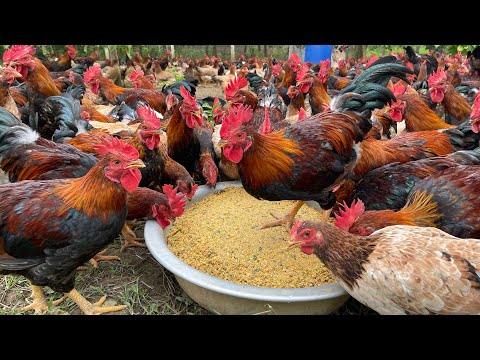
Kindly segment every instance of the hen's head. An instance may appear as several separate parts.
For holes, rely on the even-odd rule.
[[[301,80],[307,74],[309,70],[309,68],[308,64],[304,63],[300,66],[300,68],[297,73],[296,80],[297,82]]]
[[[162,190],[167,199],[167,204],[154,204],[152,207],[152,211],[153,215],[156,219],[159,224],[163,229],[170,225],[170,221],[182,215],[185,209],[186,203],[187,201],[184,194],[180,192],[178,194],[178,187],[173,188],[173,185],[163,185]]]
[[[287,96],[292,99],[296,97],[300,94],[300,91],[298,87],[292,85],[292,86],[289,87],[287,91]]]
[[[297,81],[297,86],[300,91],[305,94],[308,93],[313,84],[315,80],[315,78],[313,74],[309,73],[306,73],[301,80]]]
[[[33,70],[36,66],[35,60],[33,56],[36,50],[34,46],[22,45],[14,45],[3,53],[3,62],[5,67],[9,66],[13,68],[23,76],[24,80],[28,74],[28,72]]]
[[[299,57],[296,53],[292,53],[289,59],[287,60],[288,64],[292,70],[296,73],[300,70],[300,67],[301,61]]]
[[[180,112],[182,116],[185,120],[188,127],[193,129],[197,126],[201,126],[203,123],[202,109],[197,105],[196,101],[196,97],[191,95],[183,85],[180,88],[180,93],[183,99],[183,103],[180,107]]]
[[[7,84],[11,84],[18,78],[22,78],[22,74],[21,74],[12,67],[5,67],[2,71],[0,75],[0,80],[9,83]]]
[[[338,66],[339,69],[343,69],[346,65],[345,61],[342,59],[340,61],[339,59]]]
[[[95,150],[102,158],[100,162],[104,165],[104,173],[107,179],[113,182],[118,183],[128,192],[135,190],[138,186],[141,180],[141,174],[138,168],[145,167],[144,163],[139,158],[139,153],[135,148],[112,136],[110,139],[104,138],[101,139],[103,143],[102,145],[95,145]]]
[[[433,102],[438,103],[443,101],[447,86],[447,75],[444,70],[439,68],[436,72],[431,73],[430,77],[428,79],[428,84],[431,98]]]
[[[68,54],[71,59],[75,59],[77,52],[77,51],[73,45],[68,45],[66,46],[67,52]]]
[[[318,77],[324,85],[327,81],[329,76],[330,64],[330,59],[326,59],[328,60],[321,61],[320,64],[320,69],[318,75]]]
[[[358,218],[365,213],[365,207],[363,201],[359,199],[353,202],[349,208],[344,200],[342,205],[344,209],[339,209],[339,214],[335,213],[335,218],[334,225],[343,230],[348,231]]]
[[[241,160],[245,151],[252,145],[252,139],[247,133],[243,125],[249,122],[253,115],[252,109],[248,106],[243,105],[236,109],[232,109],[223,121],[220,133],[221,140],[217,145],[223,148],[223,153],[228,160],[238,164]]]
[[[101,69],[99,65],[97,64],[92,65],[94,66],[89,67],[86,71],[84,75],[84,82],[90,87],[92,92],[96,95],[98,95],[99,91],[99,80],[102,75],[101,74]]]
[[[133,72],[132,73],[130,76],[130,80],[133,84],[134,83],[135,88],[138,88],[139,86],[139,82],[135,81],[140,77],[142,77],[144,76],[144,72],[141,70],[137,70]]]
[[[397,122],[401,122],[403,119],[404,113],[406,106],[406,102],[402,100],[398,99],[397,99],[396,103],[392,101],[390,108],[390,115],[391,119]],[[390,89],[396,98],[397,97],[405,93],[406,89],[406,87],[402,85],[403,84],[399,81],[391,88]]]
[[[272,67],[272,74],[273,76],[277,76],[281,73],[282,69],[282,64],[280,63],[278,63]]]
[[[316,223],[310,221],[306,221],[302,222],[297,220],[292,227],[290,234],[290,238],[288,242],[289,246],[299,246],[302,252],[308,255],[310,255],[314,253],[316,247],[322,247],[325,243],[325,239],[321,231],[316,228]]]
[[[199,160],[201,165],[203,177],[207,180],[206,185],[215,188],[216,186],[218,175],[218,169],[215,163],[210,154],[211,153],[206,153],[208,154],[201,154]]]
[[[143,120],[143,122],[138,128],[138,135],[140,140],[146,145],[149,150],[154,150],[159,145],[160,141],[160,136],[162,133],[160,120],[155,113],[153,109],[146,105],[139,107],[136,111],[139,119]]]
[[[480,96],[477,95],[474,102],[472,106],[472,112],[470,116],[470,120],[472,129],[472,131],[476,133],[480,133]]]
[[[225,110],[222,106],[218,98],[215,98],[214,101],[212,109],[213,121],[214,119],[215,124],[221,124],[223,121],[226,115],[226,111]]]
[[[170,110],[178,104],[179,102],[178,98],[171,92],[167,95],[166,99],[166,103],[167,107],[166,106],[167,111]]]

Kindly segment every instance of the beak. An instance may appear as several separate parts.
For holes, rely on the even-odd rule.
[[[230,144],[229,143],[227,140],[225,140],[221,139],[217,144],[218,147],[222,148]]]
[[[300,246],[300,242],[296,240],[290,238],[287,242],[288,247],[286,248],[289,250],[290,250],[295,247],[299,247]]]
[[[162,135],[164,131],[162,130],[164,129],[160,129],[156,131],[153,133],[156,135]]]
[[[139,159],[129,162],[126,168],[141,168],[145,167],[145,165],[143,161]]]

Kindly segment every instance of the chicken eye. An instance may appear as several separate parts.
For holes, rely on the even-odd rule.
[[[311,236],[311,232],[309,231],[305,231],[304,233],[304,237],[308,237],[307,238]]]
[[[115,160],[113,161],[114,165],[118,166],[119,164],[120,166],[120,160]]]
[[[243,138],[242,137],[242,133],[239,133],[235,136],[239,139]]]

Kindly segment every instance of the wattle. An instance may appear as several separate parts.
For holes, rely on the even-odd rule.
[[[315,249],[311,246],[301,246],[301,251],[306,254],[309,255],[313,254],[314,250]]]
[[[476,133],[480,133],[480,122],[476,122],[471,125],[471,127],[473,132]]]
[[[431,96],[432,101],[438,103],[442,102],[444,98],[444,94],[443,91],[434,89],[436,90],[431,90],[430,94]]]
[[[390,116],[392,119],[393,120],[397,122],[401,122],[403,118],[401,111],[397,109],[391,109],[390,112]]]
[[[128,192],[130,192],[134,190],[138,187],[141,180],[141,174],[140,170],[136,168],[131,168],[133,169],[128,169],[123,173],[121,177],[120,182],[123,188]]]
[[[149,150],[153,150],[159,145],[160,141],[160,137],[158,136],[150,136],[145,139],[145,141],[146,145]]]
[[[236,146],[229,145],[224,147],[223,150],[225,157],[230,161],[231,161],[235,163],[239,163],[241,160],[243,156],[243,151],[240,147]]]

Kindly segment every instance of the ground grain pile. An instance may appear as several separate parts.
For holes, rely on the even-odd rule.
[[[290,211],[295,201],[260,201],[251,196],[242,188],[231,187],[208,196],[200,202],[193,204],[173,225],[168,236],[168,247],[180,259],[193,267],[217,277],[239,283],[257,286],[276,288],[301,288],[322,285],[336,281],[331,273],[316,256],[305,255],[297,248],[287,250],[288,233],[284,226],[260,230],[259,226],[275,219],[270,216],[270,211],[286,214]],[[297,219],[318,221],[318,211],[306,205],[297,214]]]

